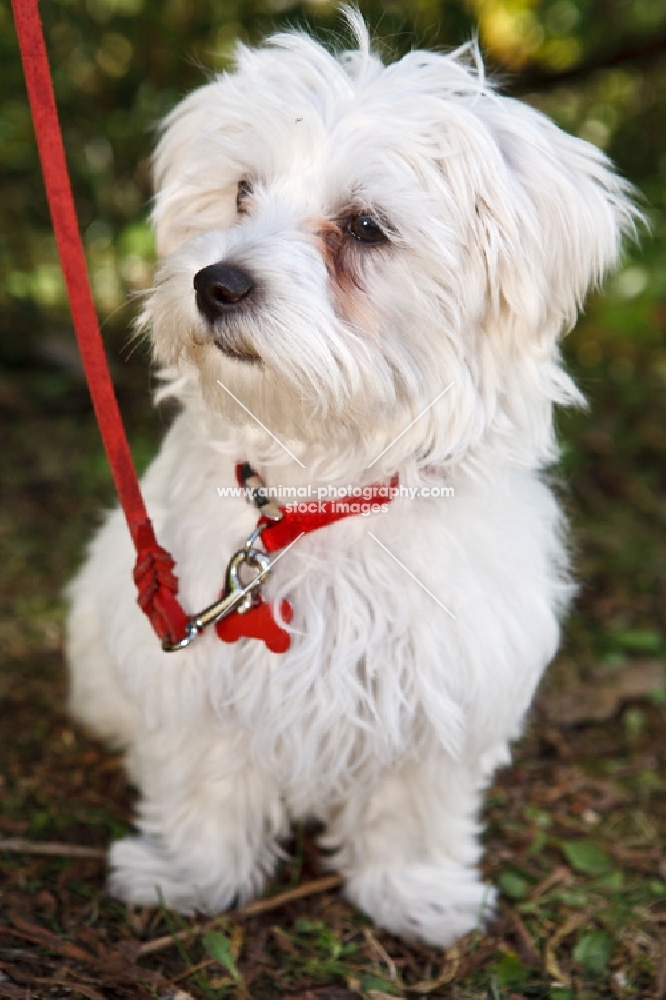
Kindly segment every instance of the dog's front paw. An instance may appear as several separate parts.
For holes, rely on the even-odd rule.
[[[225,900],[222,893],[213,903],[210,897],[210,887],[197,885],[181,871],[167,855],[158,840],[145,836],[130,836],[114,843],[109,850],[109,866],[110,870],[108,889],[111,895],[131,904],[155,906],[162,904],[181,913],[205,912],[212,909],[218,911],[228,908],[233,901],[233,893]]]
[[[418,938],[429,944],[446,947],[458,938],[471,930],[482,927],[492,914],[496,896],[495,890],[480,882],[474,870],[455,865],[445,866],[419,864],[406,866],[374,866],[353,874],[348,878],[345,891],[349,899],[368,914],[380,926],[404,938]]]

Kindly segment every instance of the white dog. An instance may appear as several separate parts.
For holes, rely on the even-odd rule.
[[[334,55],[303,33],[279,34],[255,51],[239,46],[236,69],[194,92],[170,114],[156,152],[154,221],[160,265],[141,319],[181,409],[142,485],[159,540],[175,557],[182,604],[194,614],[220,596],[228,560],[251,533],[260,515],[243,497],[221,497],[242,461],[285,493],[401,484],[399,496],[283,544],[263,593],[291,641],[287,652],[272,652],[256,637],[223,643],[212,627],[179,652],[164,652],[138,607],[131,579],[134,556],[121,514],[114,512],[98,535],[73,587],[68,642],[73,712],[87,725],[125,750],[129,775],[140,791],[136,834],[110,848],[111,892],[130,903],[164,902],[182,911],[220,911],[261,891],[279,859],[292,822],[314,817],[324,824],[331,865],[343,874],[347,896],[385,929],[443,946],[473,927],[492,909],[493,893],[478,877],[480,795],[517,734],[542,672],[557,649],[559,620],[571,595],[561,512],[542,472],[556,456],[552,407],[582,398],[560,365],[557,338],[572,325],[586,292],[613,266],[636,217],[629,190],[597,148],[563,133],[541,113],[493,91],[473,43],[447,55],[416,50],[387,67],[372,53],[361,17],[350,13],[359,48]]]

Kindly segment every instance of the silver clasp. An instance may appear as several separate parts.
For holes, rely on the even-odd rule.
[[[174,652],[186,647],[209,626],[216,623],[234,612],[244,614],[251,608],[256,595],[270,573],[271,560],[268,554],[254,545],[266,525],[258,525],[249,536],[243,548],[239,549],[230,559],[226,569],[224,595],[187,622],[185,637],[173,644],[166,639],[161,643],[164,652]],[[245,565],[258,572],[247,584],[241,581],[241,570]]]

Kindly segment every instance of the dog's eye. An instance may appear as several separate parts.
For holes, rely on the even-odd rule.
[[[241,212],[243,209],[245,200],[252,194],[252,184],[243,178],[238,184],[236,202],[237,211]]]
[[[367,214],[362,214],[353,218],[349,223],[349,232],[358,240],[365,243],[376,243],[385,242],[387,238],[383,230],[375,218]]]

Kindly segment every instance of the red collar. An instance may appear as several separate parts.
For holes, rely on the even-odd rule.
[[[302,534],[314,531],[348,517],[366,513],[377,513],[393,499],[400,479],[395,474],[388,484],[375,484],[362,488],[360,496],[348,495],[325,501],[309,498],[300,502],[296,497],[294,503],[279,507],[272,504],[267,496],[262,494],[263,482],[254,469],[247,463],[238,463],[235,468],[238,485],[249,491],[249,495],[259,510],[271,508],[277,516],[278,509],[282,517],[263,514],[258,523],[265,526],[261,534],[262,543],[267,552],[273,552],[286,547]]]
[[[358,514],[378,512],[393,499],[399,480],[396,474],[387,485],[379,484],[364,488],[359,497],[347,496],[325,501],[311,500],[282,507],[273,504],[264,491],[263,481],[248,463],[239,463],[236,467],[236,477],[240,487],[248,491],[248,497],[262,513],[256,528],[261,528],[261,542],[266,552],[270,553],[287,547],[304,534],[320,529],[344,518]],[[234,642],[241,638],[253,638],[263,641],[271,652],[280,653],[286,652],[290,645],[290,633],[282,626],[291,623],[293,612],[290,602],[283,600],[280,605],[278,621],[274,616],[272,606],[264,601],[258,589],[249,607],[231,612],[218,620],[215,629],[219,638],[226,642]]]

